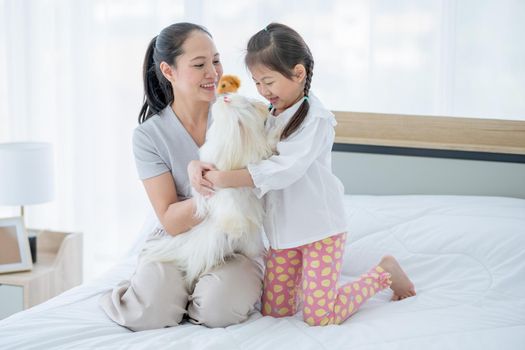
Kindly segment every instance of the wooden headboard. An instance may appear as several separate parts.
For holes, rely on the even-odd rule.
[[[358,152],[407,155],[435,157],[486,160],[525,163],[525,121],[471,118],[447,117],[349,112],[334,111],[338,122],[334,150],[339,151],[354,151]]]
[[[332,163],[334,172],[342,181],[348,194],[396,195],[401,194],[485,195],[525,198],[525,121],[405,115],[347,112],[334,112],[338,121]]]

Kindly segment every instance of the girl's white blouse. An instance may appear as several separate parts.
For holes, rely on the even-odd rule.
[[[255,185],[255,192],[259,198],[264,196],[266,213],[264,223],[265,232],[272,248],[281,249],[296,247],[347,231],[347,225],[343,203],[344,187],[338,178],[332,173],[331,160],[331,151],[335,136],[334,126],[337,124],[334,115],[311,93],[309,99],[310,109],[300,128],[286,139],[277,143],[277,154],[256,164],[251,164],[247,167]],[[301,104],[301,100],[277,116],[270,116],[266,124],[267,133],[283,129]]]

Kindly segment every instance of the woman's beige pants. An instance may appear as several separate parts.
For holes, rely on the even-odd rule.
[[[261,297],[263,269],[260,264],[242,255],[238,255],[224,264],[201,276],[197,282],[194,291],[190,295],[185,286],[182,274],[173,263],[150,262],[144,263],[140,262],[133,276],[102,296],[98,302],[109,317],[118,324],[135,331],[146,330],[178,325],[186,313],[192,323],[200,324],[210,327],[224,327],[245,321]]]

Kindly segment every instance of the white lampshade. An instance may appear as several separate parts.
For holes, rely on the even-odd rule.
[[[54,193],[54,166],[52,150],[52,145],[47,143],[34,143],[30,142],[24,143],[0,143],[0,205],[22,206],[47,202],[53,199]]]

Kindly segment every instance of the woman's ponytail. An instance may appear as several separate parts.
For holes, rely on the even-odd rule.
[[[150,41],[144,58],[143,71],[144,97],[143,105],[140,111],[138,120],[140,124],[147,120],[148,118],[164,109],[167,105],[173,101],[173,94],[169,83],[159,70],[158,65],[155,61],[155,49],[157,38],[157,36]]]

